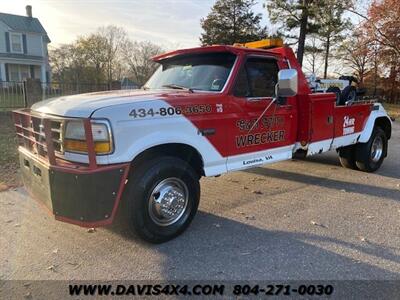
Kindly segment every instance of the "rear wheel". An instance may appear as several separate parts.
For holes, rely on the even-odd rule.
[[[342,147],[338,149],[340,164],[345,168],[353,169],[357,169],[355,156],[356,152],[356,147],[355,145],[351,145],[351,146]]]
[[[359,169],[366,172],[373,172],[377,170],[381,165],[386,155],[387,151],[388,144],[386,135],[384,131],[379,127],[375,127],[368,142],[358,144],[356,150],[356,164]]]
[[[182,160],[174,157],[159,157],[151,160],[143,162],[137,167],[132,168],[132,173],[129,179],[126,196],[126,211],[129,224],[131,228],[142,238],[147,241],[154,243],[160,243],[165,242],[179,235],[188,227],[197,211],[200,195],[199,177],[192,167]]]

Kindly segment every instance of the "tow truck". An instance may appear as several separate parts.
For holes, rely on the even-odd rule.
[[[334,93],[312,93],[293,51],[278,39],[268,39],[244,44],[207,46],[169,52],[152,58],[161,65],[140,91],[127,90],[100,92],[54,98],[36,103],[29,109],[14,111],[16,129],[19,142],[19,157],[24,183],[29,193],[51,210],[57,220],[87,227],[96,227],[111,224],[116,216],[118,209],[125,214],[131,228],[142,238],[153,243],[165,242],[179,235],[189,226],[197,211],[200,197],[200,177],[205,176],[217,176],[226,173],[291,159],[297,152],[308,156],[334,150],[338,151],[340,162],[344,167],[367,172],[377,171],[387,154],[392,125],[391,121],[381,104],[373,102],[349,102],[339,106]]]

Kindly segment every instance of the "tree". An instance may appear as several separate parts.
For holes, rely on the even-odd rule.
[[[323,50],[318,43],[317,38],[315,35],[311,35],[311,37],[307,40],[311,41],[309,43],[305,45],[305,55],[306,61],[310,67],[309,69],[306,65],[303,65],[303,68],[305,68],[309,71],[314,74],[316,74],[319,68],[317,66],[320,56],[323,51]]]
[[[51,64],[53,68],[53,78],[60,81],[78,84],[97,84],[106,82],[110,85],[113,80],[121,79],[124,67],[122,60],[122,50],[128,39],[127,39],[125,31],[121,28],[113,26],[99,28],[95,33],[80,37],[75,41],[69,44],[63,45],[57,49],[51,50],[49,54]]]
[[[370,48],[370,52],[372,56],[373,60],[373,88],[374,88],[373,92],[373,96],[376,96],[377,90],[378,81],[379,61],[379,44],[375,41],[376,42],[372,42]]]
[[[69,56],[69,46],[64,44],[65,45],[62,45],[58,48],[50,48],[49,51],[49,62],[51,66],[53,80],[58,81],[64,81],[64,76],[65,76],[64,72],[68,66],[69,64],[68,60]]]
[[[133,79],[137,84],[142,85],[147,81],[157,68],[158,64],[152,61],[151,57],[155,56],[165,51],[159,46],[147,41],[145,42],[133,42],[129,41],[123,49],[123,54],[124,60],[128,67],[128,73]]]
[[[255,3],[255,0],[217,0],[206,18],[201,19],[201,26],[204,32],[201,34],[200,41],[202,45],[223,44],[243,43],[264,38],[267,36],[267,28],[260,25],[261,18],[261,14],[256,14],[250,10]]]
[[[286,36],[288,38],[294,38],[298,44],[297,53],[297,59],[300,65],[302,65],[305,48],[306,35],[312,33],[316,32],[317,28],[318,28],[314,21],[315,19],[315,14],[319,4],[314,0],[268,0],[265,5],[268,11],[272,23],[281,25],[283,29],[287,31]],[[299,29],[298,35],[293,32]]]
[[[398,99],[400,92],[400,10],[400,2],[396,0],[382,0],[380,1],[374,0],[368,10],[367,16],[361,16],[366,20],[363,24],[364,28],[378,48],[376,56],[380,63],[384,72],[386,73],[387,78],[384,89],[388,90],[389,96],[392,101],[396,101]]]
[[[66,82],[73,83],[77,85],[83,82],[90,82],[95,74],[92,69],[88,66],[86,61],[81,52],[76,45],[76,43],[72,44],[65,44],[55,49],[51,49],[49,52],[50,63],[52,67],[53,72],[52,76],[54,80],[61,82]]]
[[[395,0],[386,0],[378,1],[374,0],[371,5],[368,11],[368,19],[365,23],[366,30],[380,46],[380,50],[378,54],[381,63],[384,64],[388,74],[387,87],[389,92],[389,96],[392,101],[399,97],[400,89],[400,2]]]
[[[352,9],[347,10],[363,18],[366,21],[363,23],[364,27],[373,38],[377,42],[384,47],[390,48],[398,55],[400,55],[400,2],[396,0],[380,0],[382,1],[373,0],[368,10],[367,16],[364,15],[357,11]]]
[[[117,27],[113,25],[108,26],[99,28],[98,33],[97,33],[100,37],[104,38],[105,43],[104,45],[105,49],[106,61],[106,68],[107,80],[110,85],[114,78],[113,73],[121,67],[119,59],[121,57],[121,53],[124,46],[127,42],[127,35],[124,29]]]
[[[364,81],[365,76],[367,72],[371,66],[371,57],[373,56],[369,42],[369,37],[365,35],[365,33],[358,28],[357,30],[354,30],[353,34],[346,39],[342,42],[339,48],[338,54],[339,58],[347,64],[354,71],[358,78],[360,85],[362,85]]]
[[[398,100],[400,96],[400,8],[400,1],[396,0],[373,0],[368,10],[367,15],[364,15],[358,11],[353,9],[347,9],[351,12],[363,18],[362,27],[366,35],[370,37],[369,42],[373,45],[374,61],[374,90],[376,91],[377,83],[381,77],[378,74],[378,67],[386,78],[382,87],[385,91],[389,90],[390,97],[392,101]]]
[[[96,84],[100,83],[104,78],[104,72],[107,62],[107,40],[102,36],[98,34],[91,34],[87,37],[83,37],[79,38],[76,44],[77,50],[85,60],[87,64],[94,66],[95,71],[94,78]]]
[[[327,0],[320,0],[319,5],[316,9],[315,16],[316,23],[318,24],[318,29],[317,33],[321,40],[323,44],[325,54],[324,57],[324,78],[327,78],[327,74],[331,49],[332,45],[336,45],[339,41],[343,39],[342,34],[345,30],[351,28],[351,23],[349,18],[344,18],[343,15],[346,8],[352,6],[352,2],[348,0],[339,0],[335,1]]]

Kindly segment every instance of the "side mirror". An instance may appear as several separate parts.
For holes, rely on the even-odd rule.
[[[294,96],[297,94],[298,90],[298,74],[296,69],[283,69],[278,72],[278,82],[276,88],[276,96],[277,98],[282,97],[287,97]]]

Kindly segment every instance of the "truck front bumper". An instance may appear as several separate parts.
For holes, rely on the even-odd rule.
[[[55,219],[66,222],[85,227],[96,227],[111,224],[116,214],[117,210],[127,178],[130,165],[130,163],[104,166],[99,166],[93,169],[81,168],[77,165],[76,168],[50,165],[33,154],[23,147],[19,147],[19,159],[21,167],[21,171],[24,184],[30,195],[46,206],[54,215]]]

